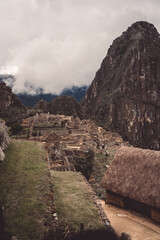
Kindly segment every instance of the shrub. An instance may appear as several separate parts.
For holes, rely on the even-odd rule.
[[[88,152],[84,153],[84,155],[74,157],[75,165],[75,169],[80,172],[85,176],[88,181],[91,175],[93,170],[94,156],[94,152],[90,149]]]

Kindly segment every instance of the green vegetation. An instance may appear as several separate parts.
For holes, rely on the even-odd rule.
[[[13,137],[11,138],[17,139],[21,139],[28,140],[29,138],[29,131],[30,131],[29,127],[22,127],[22,130],[21,131],[16,133],[15,131],[13,135],[13,133],[12,129],[10,129],[9,134],[11,136]]]
[[[49,224],[51,221],[51,200],[49,200],[50,192],[50,186],[49,182],[50,178],[47,163],[45,160],[45,153],[44,149],[43,144],[35,142],[31,142],[22,140],[12,140],[9,147],[6,152],[6,159],[0,166],[0,208],[4,207],[3,216],[5,224],[5,231],[18,238],[18,239],[29,240],[38,240],[43,239],[44,235],[49,229]]]
[[[87,185],[82,177],[79,173],[73,172],[62,172],[50,171],[53,179],[55,195],[55,201],[57,212],[59,223],[59,225],[64,227],[69,226],[76,231],[79,231],[83,223],[84,230],[94,229],[94,230],[103,228],[103,224],[99,219],[98,211],[92,200],[88,190]]]
[[[110,153],[108,157],[100,153],[97,153],[96,155],[95,153],[94,164],[92,175],[89,181],[94,190],[99,197],[99,198],[104,199],[105,199],[105,189],[100,186],[100,183],[102,179],[107,168],[106,169],[106,165],[109,165],[113,157],[113,155],[110,155]]]
[[[10,134],[13,135],[17,135],[21,134],[23,128],[20,123],[14,123],[11,128],[10,130]]]
[[[75,167],[76,171],[80,172],[85,176],[88,181],[91,175],[93,170],[94,158],[94,152],[91,150],[89,150],[89,151],[82,155],[83,156],[78,156],[74,157],[75,165]]]
[[[48,111],[52,114],[59,114],[69,116],[80,117],[78,118],[83,119],[85,114],[83,109],[80,103],[75,100],[74,97],[68,96],[62,96],[55,98],[55,99],[47,104]]]

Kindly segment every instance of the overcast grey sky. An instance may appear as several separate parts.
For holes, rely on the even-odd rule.
[[[16,80],[13,89],[15,93],[26,91],[26,92],[35,93],[29,89],[31,85],[34,89],[42,87],[46,92],[58,93],[64,88],[74,85],[79,86],[91,83],[97,70],[98,70],[103,59],[106,56],[108,48],[112,43],[112,41],[130,26],[134,21],[144,20],[154,24],[158,31],[160,31],[160,0],[72,0],[0,0],[0,27],[1,31],[0,40],[0,73],[11,72],[15,72]]]

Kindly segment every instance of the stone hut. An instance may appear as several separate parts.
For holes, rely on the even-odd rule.
[[[156,222],[160,222],[160,152],[152,150],[146,150],[138,148],[130,147],[121,147],[117,152],[110,166],[107,170],[101,182],[102,187],[106,188],[106,202],[116,205],[120,207],[133,210],[151,218]]]

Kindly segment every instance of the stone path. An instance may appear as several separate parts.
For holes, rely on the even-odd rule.
[[[116,207],[105,203],[104,201],[100,200],[101,203],[106,214],[110,221],[112,226],[117,234],[120,236],[122,232],[126,232],[130,234],[132,240],[160,240],[160,224],[157,224],[153,222],[149,219],[142,216],[136,213],[132,212],[122,209]]]

